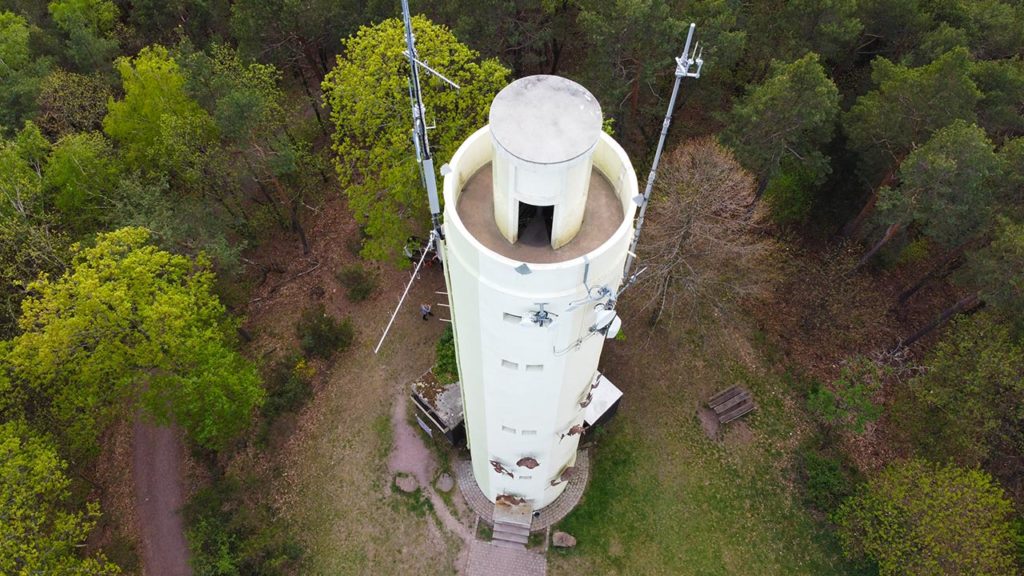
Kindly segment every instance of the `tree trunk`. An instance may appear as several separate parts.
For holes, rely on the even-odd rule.
[[[298,69],[299,76],[305,92],[312,108],[315,114],[316,118],[324,137],[329,137],[329,134],[326,128],[319,109],[319,105],[311,90],[305,74],[300,66]]]
[[[310,252],[310,247],[304,228],[301,223],[299,216],[299,206],[300,204],[298,200],[293,200],[291,207],[291,223],[293,231],[298,234],[302,245],[304,255],[308,256]]]
[[[912,285],[902,291],[898,297],[896,306],[900,308],[904,307],[912,296],[922,288],[928,284],[930,280],[941,277],[958,266],[957,262],[963,255],[969,243],[964,243],[959,246],[946,255],[941,262],[930,270]]]
[[[855,273],[872,258],[901,230],[902,226],[898,222],[890,225],[883,236],[861,259],[849,273]]]
[[[841,236],[848,238],[855,236],[863,224],[872,213],[877,203],[879,190],[892,184],[895,179],[896,171],[898,167],[898,162],[897,166],[890,170],[875,189],[871,193],[866,203],[855,217],[842,228]]]
[[[556,39],[551,40],[551,64],[549,74],[556,75],[559,67],[561,54],[563,49],[562,44]]]
[[[982,302],[978,293],[973,293],[958,301],[952,306],[943,311],[937,318],[916,332],[900,344],[897,348],[907,348],[936,329],[944,325],[955,315],[973,310],[982,305]]]

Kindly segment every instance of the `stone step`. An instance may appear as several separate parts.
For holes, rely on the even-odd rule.
[[[521,542],[510,542],[507,540],[493,540],[489,543],[502,548],[510,548],[516,550],[526,550],[526,545]]]
[[[516,532],[502,530],[501,528],[495,528],[492,533],[492,541],[504,541],[522,544],[526,544],[529,538],[529,534],[524,534]]]
[[[496,522],[493,526],[494,530],[501,530],[526,536],[532,531],[528,528],[517,524],[510,524],[502,522]]]

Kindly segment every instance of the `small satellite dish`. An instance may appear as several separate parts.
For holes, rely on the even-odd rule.
[[[609,325],[605,334],[606,339],[614,339],[618,334],[621,328],[622,321],[620,317],[616,316]]]
[[[617,318],[616,310],[612,309],[609,309],[599,306],[596,315],[596,320],[594,324],[591,328],[591,332],[605,332]]]

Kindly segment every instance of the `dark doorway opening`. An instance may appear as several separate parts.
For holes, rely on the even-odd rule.
[[[533,246],[549,246],[551,242],[554,210],[554,206],[537,206],[520,202],[518,220],[518,242]]]

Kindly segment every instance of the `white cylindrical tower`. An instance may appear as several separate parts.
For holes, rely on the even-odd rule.
[[[612,335],[618,322],[605,306],[620,284],[633,226],[638,179],[623,149],[603,131],[600,106],[589,92],[574,82],[555,76],[533,76],[511,83],[492,103],[490,123],[467,139],[452,158],[444,181],[445,217],[444,257],[473,473],[481,490],[492,501],[503,495],[524,500],[535,510],[550,504],[565,488],[566,471],[574,465],[586,406],[598,385],[597,366],[606,336]]]

